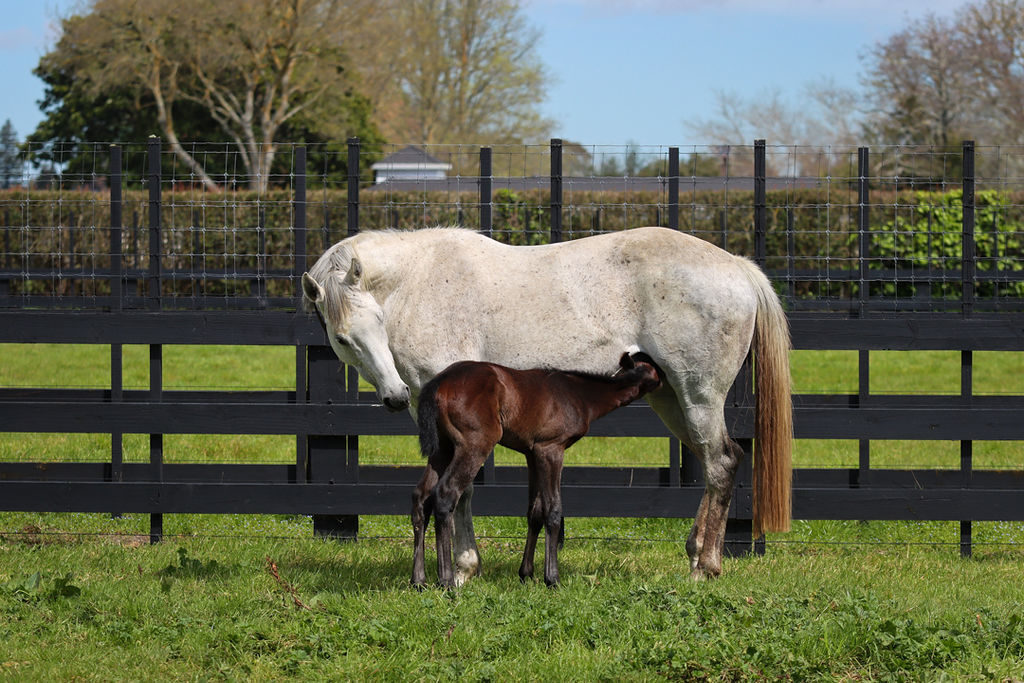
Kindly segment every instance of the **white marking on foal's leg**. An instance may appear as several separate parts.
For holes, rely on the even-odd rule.
[[[460,586],[480,572],[480,559],[476,549],[467,549],[456,556],[455,563],[455,585]]]
[[[481,568],[481,560],[475,537],[471,507],[473,488],[471,484],[463,493],[454,512],[454,528],[455,582],[456,586],[460,586],[474,576],[480,574]]]

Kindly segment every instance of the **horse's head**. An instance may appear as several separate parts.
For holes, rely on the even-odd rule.
[[[330,270],[321,284],[308,273],[302,275],[302,284],[305,306],[316,310],[324,327],[331,346],[341,361],[354,366],[376,389],[379,397],[389,410],[398,411],[406,409],[410,402],[410,389],[399,376],[389,344],[382,308],[370,292],[364,288],[361,263],[354,257],[347,271]]]

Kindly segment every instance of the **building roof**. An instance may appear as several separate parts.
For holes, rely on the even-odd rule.
[[[586,177],[562,177],[563,192],[668,192],[668,179],[664,177],[627,177],[590,176]],[[418,192],[478,192],[480,183],[477,175],[434,179],[408,180],[389,180],[366,188],[367,191]],[[755,180],[751,177],[679,177],[679,192],[724,191],[753,191]],[[523,177],[492,177],[492,191],[504,189],[513,191],[550,190],[551,179],[548,175]],[[766,178],[766,191],[815,188],[822,182],[817,178],[797,177]]]
[[[371,165],[371,170],[422,169],[450,170],[451,165],[432,156],[421,148],[409,145]]]

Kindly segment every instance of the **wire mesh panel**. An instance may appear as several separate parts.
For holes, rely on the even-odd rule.
[[[644,225],[673,226],[739,254],[760,258],[791,310],[960,311],[968,290],[973,310],[1020,310],[1024,302],[1022,154],[1020,148],[970,146],[971,172],[965,175],[967,147],[876,147],[865,151],[844,147],[765,146],[763,178],[754,178],[755,146],[592,146],[556,141],[537,145],[356,145],[355,168],[349,169],[352,144],[278,145],[256,151],[268,160],[269,174],[254,174],[249,156],[228,144],[190,144],[187,157],[168,145],[159,146],[154,162],[148,144],[122,144],[120,174],[111,168],[110,144],[27,147],[8,189],[0,190],[0,306],[15,307],[146,308],[156,300],[163,309],[253,309],[294,307],[299,268],[350,232],[350,215],[359,229],[414,229],[439,225],[485,226],[494,238],[510,244],[535,244],[590,235]],[[114,245],[114,177],[120,188],[120,228]],[[755,206],[755,184],[764,183],[763,206]],[[757,211],[763,211],[764,225],[756,225]],[[114,282],[122,284],[114,302]],[[963,239],[969,221],[972,238]]]

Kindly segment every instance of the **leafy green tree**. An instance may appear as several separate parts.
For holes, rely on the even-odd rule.
[[[205,161],[195,159],[184,139],[229,142],[254,190],[265,189],[273,172],[279,139],[304,130],[316,138],[343,128],[345,133],[373,138],[377,135],[355,90],[355,79],[347,67],[344,30],[350,30],[367,3],[336,0],[227,0],[213,4],[194,0],[165,0],[160,3],[139,3],[132,0],[93,0],[82,12],[63,19],[61,40],[39,65],[49,86],[43,108],[50,115],[33,137],[39,143],[59,140],[70,132],[82,136],[123,132],[138,140],[143,132],[157,132],[194,177],[212,190],[219,187]],[[311,126],[330,115],[332,126]],[[360,110],[348,113],[347,105]]]
[[[8,118],[0,129],[0,185],[6,190],[19,180],[21,174],[19,156],[17,135],[12,122]]]

